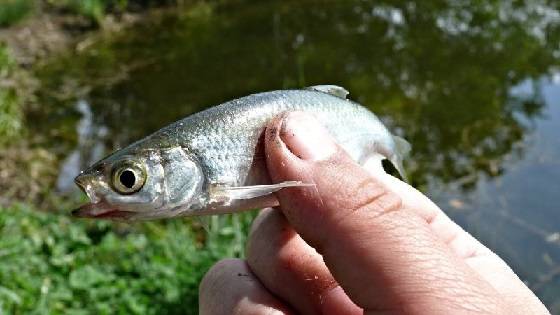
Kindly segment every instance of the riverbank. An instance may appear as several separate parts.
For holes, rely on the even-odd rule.
[[[56,5],[40,2],[35,9],[29,9],[32,13],[25,14],[20,20],[14,20],[11,25],[0,28],[0,42],[4,43],[9,47],[10,53],[17,63],[25,68],[30,68],[36,63],[49,58],[54,54],[70,49],[76,49],[81,50],[87,48],[92,42],[92,35],[109,34],[117,32],[132,25],[136,22],[147,17],[162,6],[154,7],[143,7],[131,5],[130,11],[126,6],[118,10],[114,8],[110,9],[107,5],[100,9],[90,9],[96,12],[101,10],[99,14],[85,10],[70,9],[69,5]],[[3,22],[0,16],[0,25]]]
[[[59,159],[54,152],[50,152],[41,146],[41,135],[30,135],[27,129],[26,117],[28,112],[43,107],[38,101],[36,93],[41,87],[41,83],[34,74],[36,68],[59,55],[74,51],[79,52],[85,50],[100,39],[113,36],[143,20],[150,19],[161,11],[185,3],[170,1],[149,1],[140,6],[140,1],[120,1],[119,7],[106,0],[93,1],[95,7],[78,7],[70,1],[53,3],[46,1],[12,0],[3,5],[5,10],[0,16],[0,83],[0,190],[3,192],[0,197],[0,206],[8,206],[14,202],[26,202],[42,208],[52,208],[51,193],[46,187],[53,187],[57,176]]]
[[[215,218],[212,233],[204,233],[200,225],[189,220],[178,220],[127,224],[103,221],[78,220],[70,217],[69,212],[86,198],[80,194],[61,194],[55,189],[61,161],[66,155],[44,144],[53,142],[47,138],[60,131],[46,128],[51,134],[40,133],[33,127],[50,118],[45,112],[56,113],[64,107],[63,103],[41,98],[41,93],[52,92],[49,85],[38,78],[38,70],[44,64],[87,51],[99,41],[119,36],[121,31],[134,27],[139,22],[155,19],[169,9],[158,7],[128,12],[108,13],[94,25],[84,16],[68,11],[35,12],[9,27],[0,28],[0,192],[0,292],[0,314],[22,314],[35,313],[64,314],[68,313],[101,314],[125,313],[130,314],[197,314],[197,298],[198,284],[207,269],[220,257],[239,257],[243,255],[245,238],[253,215],[249,213],[241,216]],[[74,123],[68,122],[80,119],[70,110],[60,114],[60,120],[72,126],[66,134],[61,136],[66,139],[75,137]],[[56,75],[49,75],[53,82],[57,82]],[[69,87],[69,94],[77,92],[73,88]]]

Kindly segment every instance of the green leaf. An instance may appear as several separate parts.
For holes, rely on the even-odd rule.
[[[15,292],[4,287],[0,286],[0,296],[3,296],[9,299],[16,304],[19,305],[23,302],[22,301],[18,294]]]
[[[71,287],[78,289],[87,289],[98,284],[110,281],[112,277],[108,276],[109,275],[103,273],[89,265],[85,266],[71,272],[69,280]]]

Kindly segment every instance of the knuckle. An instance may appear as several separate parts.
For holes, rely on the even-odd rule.
[[[402,198],[387,187],[382,181],[378,180],[367,173],[353,167],[353,165],[345,165],[336,167],[332,165],[326,165],[322,169],[329,179],[338,178],[334,181],[330,180],[325,187],[329,187],[329,195],[322,195],[327,202],[327,207],[333,209],[338,209],[334,212],[335,220],[342,219],[350,215],[367,210],[370,216],[372,211],[377,215],[382,215],[402,208],[403,204]],[[354,174],[354,176],[345,176],[341,177],[339,173]]]
[[[402,198],[376,181],[370,179],[365,181],[358,186],[355,193],[357,202],[352,205],[351,213],[359,213],[364,211],[368,211],[370,215],[376,216],[383,216],[394,211],[402,209],[403,203]]]

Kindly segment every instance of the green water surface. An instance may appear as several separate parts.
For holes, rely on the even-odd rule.
[[[406,164],[412,184],[430,196],[456,221],[504,258],[554,312],[560,313],[560,39],[560,16],[556,2],[536,1],[356,1],[275,1],[267,2],[231,1],[190,5],[160,14],[115,36],[98,38],[81,46],[76,52],[44,64],[37,70],[42,84],[40,99],[45,106],[30,113],[28,120],[38,122],[31,127],[34,132],[47,135],[47,145],[63,159],[78,151],[80,168],[96,157],[143,137],[173,121],[216,104],[255,92],[320,84],[337,84],[349,89],[351,98],[370,108],[396,133],[408,139],[414,149]],[[89,131],[80,138],[76,131],[85,111],[81,106],[90,111]]]

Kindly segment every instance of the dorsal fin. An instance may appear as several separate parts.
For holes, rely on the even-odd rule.
[[[349,93],[349,91],[342,87],[334,85],[315,85],[317,86],[313,86],[307,87],[304,89],[309,90],[317,91],[329,94],[340,98],[345,99]]]

